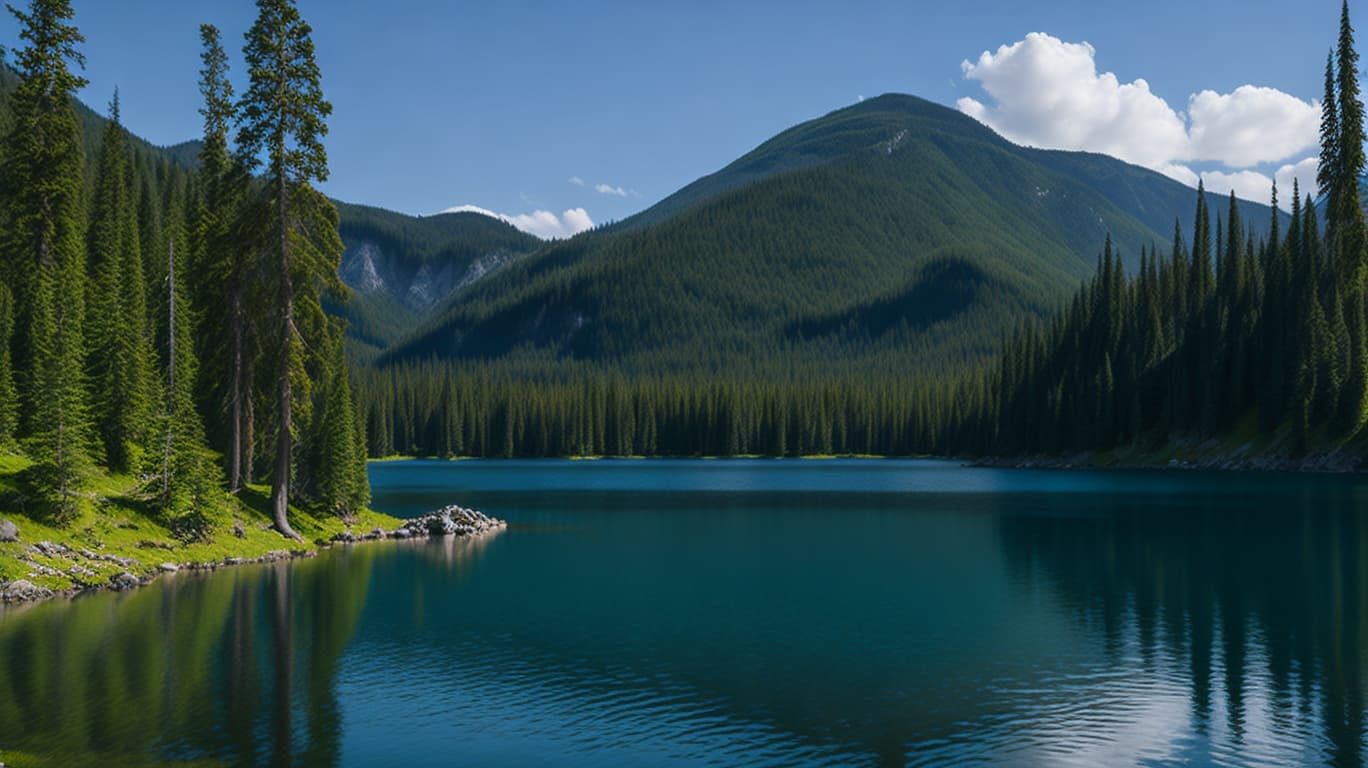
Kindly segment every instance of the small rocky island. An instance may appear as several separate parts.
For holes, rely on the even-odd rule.
[[[10,581],[0,580],[0,603],[28,602],[103,590],[124,591],[148,584],[160,575],[185,570],[203,571],[238,565],[267,563],[317,555],[318,549],[273,550],[262,556],[249,558],[228,556],[218,560],[176,563],[168,561],[154,567],[141,563],[138,559],[72,547],[60,542],[40,541],[26,547],[19,561],[30,569],[29,578],[44,576],[67,576],[80,585],[73,589],[53,589],[23,578]],[[408,540],[447,537],[472,537],[492,534],[507,528],[506,522],[475,510],[455,505],[445,507],[408,520],[393,530],[377,527],[362,535],[348,530],[314,543],[322,549],[337,544],[385,540]],[[19,542],[19,530],[10,521],[0,521],[0,541]],[[114,572],[106,576],[95,569],[97,565]],[[63,563],[66,567],[59,569],[46,563]]]
[[[507,528],[506,522],[477,511],[456,505],[449,506],[406,521],[402,526],[392,531],[377,528],[366,534],[359,535],[349,531],[336,534],[331,541],[342,543],[386,539],[406,539],[449,536],[477,536]]]

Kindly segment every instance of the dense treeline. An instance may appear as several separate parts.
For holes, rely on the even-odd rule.
[[[931,452],[937,445],[937,425],[941,417],[940,389],[890,377],[863,380],[847,377],[813,381],[768,382],[762,379],[689,379],[629,377],[586,370],[554,380],[536,380],[517,375],[428,363],[358,371],[371,455],[526,457],[587,455],[708,456],[766,455],[781,456],[861,453],[895,455]]]
[[[1327,63],[1320,164],[1321,206],[1294,186],[1290,218],[1278,212],[1276,187],[1267,221],[1248,221],[1233,194],[1222,212],[1200,186],[1190,240],[1177,222],[1165,250],[1150,244],[1126,261],[1108,236],[1094,275],[1051,320],[1027,322],[990,365],[974,366],[952,357],[909,362],[908,325],[924,313],[929,329],[988,292],[997,281],[974,260],[952,259],[927,264],[915,282],[930,288],[880,297],[851,312],[811,316],[788,332],[826,339],[822,364],[780,344],[754,364],[734,362],[746,343],[728,335],[726,322],[705,334],[717,349],[688,348],[703,372],[674,372],[679,349],[654,353],[690,304],[707,301],[681,284],[663,314],[631,298],[645,294],[622,274],[624,314],[613,322],[637,325],[647,343],[616,369],[593,361],[622,361],[624,350],[581,350],[600,336],[581,337],[560,351],[537,349],[545,318],[595,307],[578,277],[588,265],[562,276],[546,302],[528,303],[541,326],[512,325],[505,309],[531,297],[488,289],[461,307],[456,339],[470,360],[402,362],[365,372],[359,380],[372,457],[393,454],[503,456],[591,455],[1022,454],[1135,447],[1153,450],[1176,438],[1263,437],[1266,448],[1291,455],[1343,446],[1360,435],[1368,416],[1368,257],[1359,179],[1364,170],[1364,122],[1353,37],[1346,4],[1337,48]],[[517,265],[498,279],[513,285],[559,254],[609,247],[581,239]],[[881,351],[880,332],[896,340],[897,352],[852,367],[840,348]],[[703,254],[701,270],[725,269],[712,249],[669,243],[658,247]],[[625,240],[615,265],[629,262],[650,243]],[[773,306],[810,298],[812,307],[831,297],[782,296],[776,279]],[[998,294],[990,303],[1019,317],[1031,314]],[[679,279],[654,266],[651,279],[668,286]],[[493,364],[499,346],[524,351]],[[646,229],[639,239],[663,236]],[[725,200],[712,215],[725,216]]]
[[[328,175],[321,140],[330,108],[322,97],[309,29],[290,0],[257,0],[258,18],[245,38],[249,88],[235,100],[217,29],[202,28],[205,135],[196,173],[156,156],[122,127],[117,92],[91,158],[74,93],[84,85],[80,35],[68,0],[32,0],[26,12],[13,9],[22,42],[0,110],[0,272],[0,450],[19,450],[34,461],[25,478],[38,504],[57,522],[69,522],[80,512],[94,469],[138,477],[140,497],[185,537],[204,536],[244,483],[260,479],[272,483],[276,528],[290,536],[287,500],[346,515],[367,504],[362,428],[349,382],[339,323],[322,312],[321,296],[344,293],[336,274],[341,251],[336,210],[310,184]]]
[[[1267,239],[1258,239],[1244,227],[1233,199],[1223,222],[1211,213],[1199,194],[1190,248],[1177,230],[1167,255],[1142,249],[1139,272],[1128,278],[1109,240],[1095,275],[1051,325],[1026,330],[1009,343],[992,376],[970,396],[978,405],[957,428],[959,443],[972,452],[1005,454],[1108,448],[1133,443],[1155,447],[1177,434],[1206,438],[1237,434],[1282,440],[1289,454],[1343,445],[1358,437],[1368,417],[1368,298],[1365,293],[1365,221],[1358,182],[1364,170],[1364,116],[1357,79],[1358,63],[1346,2],[1343,9],[1338,44],[1326,66],[1318,182],[1323,194],[1323,228],[1314,201],[1294,187],[1290,225],[1283,236],[1275,216]]]

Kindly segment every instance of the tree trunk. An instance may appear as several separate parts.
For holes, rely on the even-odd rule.
[[[242,405],[241,442],[242,457],[241,462],[241,484],[246,485],[253,482],[256,470],[255,457],[256,442],[255,431],[255,400],[251,394],[251,382],[255,382],[255,370],[250,358],[244,362],[242,375],[243,387]]]
[[[289,487],[292,464],[292,391],[291,376],[293,349],[293,292],[288,244],[286,190],[286,181],[282,171],[278,176],[278,201],[280,264],[280,279],[279,308],[281,315],[281,330],[277,387],[277,440],[272,492],[272,506],[275,527],[284,537],[303,540],[291,527],[288,520]]]
[[[164,507],[169,504],[171,480],[171,458],[176,420],[182,415],[174,412],[176,385],[176,315],[174,236],[170,239],[168,261],[168,369],[168,386],[165,404],[167,419],[164,447],[162,479],[162,495],[161,500]]]
[[[230,430],[229,493],[238,493],[242,487],[243,423],[242,385],[243,381],[243,336],[240,287],[235,280],[230,312],[232,342],[232,358],[230,376]]]

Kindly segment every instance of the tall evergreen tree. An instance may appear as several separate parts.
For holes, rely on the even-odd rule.
[[[356,404],[353,399],[343,344],[343,335],[340,327],[334,327],[328,344],[329,352],[320,388],[320,402],[315,410],[316,422],[311,432],[314,444],[311,454],[310,469],[314,487],[313,492],[319,507],[330,513],[349,518],[362,510],[369,501],[369,487],[366,472],[365,442],[356,422]]]
[[[1336,52],[1336,67],[1339,140],[1336,155],[1334,229],[1338,240],[1330,245],[1340,251],[1332,257],[1341,274],[1357,281],[1362,279],[1365,238],[1365,220],[1359,194],[1359,179],[1363,175],[1366,162],[1364,144],[1365,138],[1364,107],[1360,97],[1358,78],[1359,55],[1355,46],[1353,29],[1350,20],[1348,2],[1343,0],[1339,35]]]
[[[27,13],[6,5],[20,23],[20,37],[26,44],[16,59],[21,79],[11,99],[12,120],[0,169],[9,208],[3,247],[8,285],[20,287],[13,359],[16,370],[27,373],[21,379],[21,433],[30,436],[30,454],[36,459],[34,482],[60,522],[76,515],[79,483],[89,465],[90,431],[83,334],[85,280],[83,152],[72,94],[86,82],[70,68],[85,64],[77,47],[84,39],[71,21],[74,16],[68,0],[33,0]]]
[[[157,505],[175,530],[185,538],[198,538],[207,534],[219,491],[217,472],[205,443],[203,425],[195,406],[193,392],[198,368],[194,350],[193,321],[188,291],[185,286],[187,242],[185,234],[183,203],[177,198],[169,215],[162,323],[167,341],[163,370],[163,393],[160,417],[158,480],[156,490]]]
[[[233,88],[228,76],[228,60],[216,26],[201,25],[202,61],[199,86],[203,101],[200,111],[205,124],[200,154],[201,203],[197,212],[195,298],[204,320],[199,336],[201,360],[208,374],[202,378],[209,412],[226,414],[226,428],[220,437],[231,493],[240,490],[250,472],[253,432],[251,427],[252,377],[250,371],[254,355],[249,309],[255,250],[238,227],[248,178],[241,165],[234,162],[229,150],[229,130],[236,116]]]
[[[131,161],[127,134],[120,122],[118,95],[116,91],[102,140],[88,243],[93,283],[87,332],[90,345],[90,368],[93,379],[93,416],[103,448],[104,464],[116,471],[139,469],[140,459],[148,441],[152,414],[153,352],[146,322],[145,282],[135,203],[131,186]]]
[[[262,245],[270,257],[272,331],[269,335],[273,367],[275,450],[272,473],[272,511],[276,527],[285,536],[298,538],[287,520],[297,423],[295,411],[308,407],[310,379],[305,334],[314,334],[312,349],[318,349],[321,313],[320,293],[336,286],[341,247],[335,207],[311,187],[311,182],[327,180],[327,156],[322,141],[332,106],[323,98],[310,27],[301,17],[293,0],[257,0],[258,17],[247,34],[244,54],[251,83],[240,104],[241,128],[238,137],[238,154],[248,168],[264,164],[264,199],[257,215],[270,240]]]
[[[1339,211],[1337,200],[1339,189],[1340,157],[1339,146],[1341,137],[1334,51],[1327,52],[1324,79],[1324,87],[1320,128],[1320,150],[1317,169],[1317,186],[1325,198],[1327,211]],[[1335,216],[1330,216],[1326,222],[1327,240],[1335,241]],[[1299,205],[1300,201],[1294,190],[1293,205]]]
[[[16,435],[18,412],[18,394],[16,388],[10,345],[14,328],[14,294],[6,284],[0,283],[0,450],[8,448]]]

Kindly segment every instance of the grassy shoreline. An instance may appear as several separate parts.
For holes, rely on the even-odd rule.
[[[204,541],[185,542],[177,538],[165,524],[146,512],[145,506],[134,496],[136,478],[96,473],[87,484],[87,500],[75,521],[60,527],[24,510],[21,474],[31,463],[21,456],[0,454],[0,521],[7,520],[18,526],[19,541],[0,543],[0,597],[6,592],[4,585],[24,581],[55,596],[70,596],[84,592],[133,586],[124,574],[132,575],[140,585],[173,568],[197,568],[316,554],[335,535],[350,530],[364,532],[379,528],[394,529],[402,521],[368,509],[348,523],[337,517],[317,516],[296,508],[291,509],[291,522],[305,542],[286,540],[271,528],[268,487],[250,486],[226,504],[226,512],[214,520],[208,537]]]

